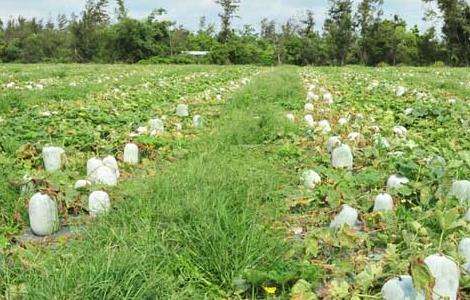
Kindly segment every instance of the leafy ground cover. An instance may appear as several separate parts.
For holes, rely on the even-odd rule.
[[[56,75],[63,66],[26,67],[2,65],[2,98],[19,97],[21,104],[9,104],[1,115],[4,134],[1,139],[4,178],[1,187],[2,245],[0,290],[6,295],[30,298],[212,298],[381,299],[381,288],[388,279],[409,273],[422,288],[433,281],[421,261],[430,254],[443,253],[463,267],[465,260],[458,251],[458,243],[469,234],[469,223],[463,219],[469,205],[449,195],[452,181],[470,178],[469,90],[470,78],[468,69],[426,68],[325,68],[179,67],[108,66],[105,73],[97,73],[95,66],[73,68],[62,77]],[[74,191],[73,181],[85,177],[85,160],[95,155],[121,155],[123,145],[130,139],[139,145],[144,160],[137,166],[131,167],[121,163],[123,178],[117,188],[104,188],[111,196],[113,208],[110,213],[97,219],[87,218],[85,200],[90,190]],[[26,204],[31,194],[39,189],[52,193],[59,205],[64,224],[72,224],[68,217],[79,215],[77,234],[44,243],[15,243],[15,236],[27,226]],[[60,145],[66,149],[68,160],[64,171],[52,174],[44,172],[39,150],[46,144]],[[327,142],[335,135],[352,149],[354,163],[352,170],[332,168]],[[167,133],[158,136],[128,134],[155,116],[166,116]],[[330,224],[345,203],[359,212],[358,226],[330,229]],[[174,111],[177,103],[189,103],[192,114],[203,115],[204,129],[192,128],[190,119],[175,118]],[[374,198],[381,192],[391,193],[395,208],[388,212],[374,212]],[[305,189],[300,178],[307,169],[314,170],[322,178],[313,189]],[[386,189],[387,179],[394,174],[405,176],[411,181],[401,189]],[[459,294],[462,299],[470,296],[470,278],[462,267]],[[47,92],[61,94],[64,87],[68,94],[59,101],[47,101]],[[184,123],[182,132],[173,128],[180,122]],[[303,120],[308,113],[314,123]]]
[[[25,225],[25,206],[31,193],[19,193],[25,182],[42,182],[51,175],[44,172],[42,165],[41,150],[46,145],[54,145],[66,148],[68,161],[66,171],[50,182],[52,189],[62,190],[84,175],[84,162],[95,155],[102,156],[122,153],[123,146],[130,138],[129,133],[144,125],[153,117],[168,115],[167,130],[169,134],[160,138],[150,137],[141,137],[140,144],[149,151],[146,156],[152,158],[159,157],[165,160],[172,155],[171,151],[185,148],[182,141],[171,139],[171,134],[175,133],[173,126],[177,120],[173,116],[175,103],[191,101],[193,112],[205,111],[205,103],[215,102],[218,94],[238,81],[244,76],[252,72],[252,68],[189,67],[95,66],[80,66],[81,71],[75,71],[76,66],[26,66],[22,72],[13,64],[10,75],[2,75],[3,83],[0,83],[1,94],[1,103],[10,103],[2,114],[0,121],[2,127],[0,160],[2,164],[1,177],[1,186],[2,196],[0,212],[1,219],[0,230],[3,234],[14,234]],[[75,210],[73,203],[75,195],[71,198],[65,194],[62,200],[64,211]],[[190,131],[183,134],[191,135],[191,126],[185,126]],[[43,73],[44,78],[40,79],[38,73]],[[191,124],[189,119],[185,125]],[[152,150],[160,147],[159,151]]]

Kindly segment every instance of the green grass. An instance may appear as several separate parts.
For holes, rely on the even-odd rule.
[[[13,235],[23,228],[27,222],[25,206],[30,195],[20,195],[18,186],[11,185],[11,182],[20,182],[24,175],[34,178],[47,179],[51,176],[42,170],[41,150],[45,145],[52,144],[66,148],[68,163],[65,170],[50,184],[60,186],[60,190],[72,186],[76,179],[84,176],[84,166],[88,158],[98,155],[120,155],[125,143],[130,140],[129,133],[156,116],[168,115],[167,128],[169,135],[157,140],[160,144],[166,140],[169,145],[154,145],[155,138],[136,142],[146,149],[144,157],[151,158],[157,156],[163,161],[168,157],[159,151],[164,146],[178,148],[177,141],[170,135],[174,130],[173,122],[180,121],[173,117],[175,104],[181,101],[190,102],[192,113],[212,113],[210,100],[202,102],[199,95],[211,88],[211,95],[229,83],[249,74],[257,68],[251,67],[164,66],[153,66],[105,65],[98,71],[99,66],[89,65],[77,67],[80,71],[59,65],[42,65],[38,66],[25,66],[23,70],[37,80],[41,77],[36,72],[47,78],[64,67],[67,76],[53,79],[42,91],[31,91],[23,88],[31,78],[17,77],[12,71],[9,79],[19,83],[22,89],[9,89],[0,87],[0,104],[9,99],[15,98],[18,108],[0,111],[0,123],[2,130],[0,137],[0,161],[2,165],[0,172],[0,235]],[[191,121],[188,117],[184,122],[185,128],[184,135],[191,133]],[[69,202],[75,200],[68,197],[63,205],[68,209],[72,209]],[[48,93],[56,94],[62,101],[53,101],[54,97],[49,98]],[[6,70],[15,69],[17,65],[2,65]],[[78,87],[69,86],[71,82],[78,82]],[[54,113],[49,116],[43,116],[44,111]],[[208,122],[212,119],[207,115]],[[62,90],[66,94],[61,96]],[[197,99],[202,103],[195,103]]]
[[[470,179],[470,142],[468,136],[470,81],[468,69],[440,68],[367,68],[361,67],[327,68],[186,67],[110,66],[105,68],[119,81],[93,85],[93,78],[104,77],[91,66],[60,72],[60,66],[44,66],[44,72],[29,66],[8,65],[0,68],[0,81],[7,82],[13,77],[24,85],[26,81],[53,78],[51,90],[72,80],[85,83],[82,92],[66,87],[68,108],[40,94],[39,101],[60,114],[44,119],[36,119],[43,108],[34,105],[34,90],[9,91],[22,97],[17,109],[0,113],[6,134],[0,137],[0,161],[4,179],[0,179],[0,237],[1,265],[0,295],[6,290],[19,290],[29,299],[59,298],[194,299],[290,297],[293,291],[303,291],[305,298],[315,296],[336,299],[380,299],[380,288],[389,278],[409,273],[410,263],[438,252],[448,255],[462,266],[464,262],[457,252],[458,241],[470,234],[470,223],[463,222],[462,217],[468,206],[447,195],[453,179]],[[142,136],[135,139],[142,151],[143,163],[134,167],[121,165],[124,178],[117,188],[106,188],[113,200],[113,211],[107,216],[91,222],[85,215],[87,192],[72,191],[73,180],[84,177],[84,163],[89,156],[112,154],[119,158],[130,131],[150,118],[167,114],[168,133],[160,137]],[[19,179],[25,173],[48,181],[49,185],[62,191],[57,198],[64,218],[77,209],[83,215],[79,222],[85,225],[81,234],[71,239],[60,239],[50,245],[15,245],[11,238],[27,225],[26,205],[28,198],[10,184],[10,179]],[[317,94],[325,87],[334,95],[333,105],[315,101],[314,120],[330,120],[333,132],[324,135],[303,123],[306,86],[315,82]],[[396,208],[392,214],[372,213],[374,197],[384,191],[387,177],[396,173],[404,174],[412,181],[407,188],[392,193]],[[40,148],[49,141],[66,147],[70,159],[63,171],[50,175],[41,170]],[[331,135],[339,135],[354,151],[354,167],[351,171],[332,169],[326,142]],[[334,232],[327,226],[344,203],[358,209],[363,226],[359,232],[346,227]],[[190,117],[184,120],[185,129],[176,133],[172,126],[181,120],[174,116],[174,106],[180,102],[190,103],[191,115],[202,114],[206,126],[201,130],[192,129]],[[312,192],[299,185],[299,175],[306,169],[313,169],[321,175],[323,181]],[[230,82],[253,74],[251,83],[233,94],[225,90]],[[376,147],[374,125],[380,126],[380,135],[390,140],[390,150]],[[460,298],[467,299],[470,289],[470,276],[461,275]],[[438,154],[448,162],[443,170],[435,170],[427,161]],[[396,138],[392,130],[395,125],[407,126],[407,140]],[[402,97],[396,97],[393,90],[398,85],[406,86],[409,92]],[[137,69],[143,72],[140,78],[119,76]],[[297,121],[289,124],[284,116],[287,111],[294,112]],[[358,141],[347,140],[350,132],[360,132],[362,136]],[[223,103],[215,101],[215,94],[232,95]],[[350,123],[340,126],[337,119],[347,116]],[[50,122],[61,123],[61,128],[51,130]],[[292,234],[299,226],[304,231],[302,236]],[[459,99],[455,105],[448,102],[451,96]],[[409,116],[403,112],[409,107],[415,109]],[[156,74],[165,74],[160,85]],[[424,92],[426,97],[419,99],[416,92]],[[368,88],[375,79],[377,87]],[[82,124],[71,133],[75,123]]]
[[[45,298],[87,299],[92,298],[152,298],[165,299],[228,297],[237,291],[236,278],[242,278],[248,270],[265,271],[286,270],[287,266],[283,258],[286,249],[281,232],[266,227],[270,220],[275,220],[283,203],[280,189],[291,181],[293,175],[282,171],[281,165],[274,164],[272,153],[266,152],[265,145],[276,140],[280,134],[287,134],[295,129],[285,121],[279,101],[298,102],[302,97],[299,77],[294,69],[281,69],[260,77],[231,99],[221,120],[216,123],[208,136],[194,142],[187,159],[179,161],[153,178],[127,182],[112,193],[115,203],[113,213],[94,222],[77,240],[55,246],[53,251],[29,248],[14,253],[16,264],[5,273],[5,287],[24,283],[27,297],[32,299]],[[262,293],[254,283],[246,292],[250,295]],[[287,284],[301,275],[293,274],[286,280]],[[27,260],[28,266],[17,263]]]

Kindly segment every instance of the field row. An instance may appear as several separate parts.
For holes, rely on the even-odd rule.
[[[238,87],[244,77],[250,76],[257,70],[253,68],[215,68],[204,69],[197,67],[152,68],[148,67],[138,72],[136,66],[124,71],[110,66],[110,73],[93,74],[93,68],[89,73],[81,74],[79,80],[76,76],[60,78],[52,77],[58,82],[39,91],[8,89],[1,96],[18,98],[20,103],[1,115],[3,133],[0,139],[1,151],[0,160],[4,166],[1,185],[6,197],[2,197],[1,220],[0,231],[5,234],[17,232],[27,220],[25,207],[32,191],[50,188],[62,191],[60,201],[65,212],[72,211],[76,205],[76,193],[68,193],[73,186],[74,180],[85,177],[85,164],[90,157],[111,155],[121,158],[124,145],[132,140],[141,146],[143,158],[162,163],[184,152],[184,145],[196,132],[192,124],[191,118],[179,118],[175,114],[177,104],[189,104],[191,116],[201,115],[208,124],[212,114],[218,114],[215,104],[221,104],[229,92]],[[65,171],[58,175],[44,172],[41,150],[48,145],[61,147],[66,150],[67,159]],[[153,118],[162,119],[165,125],[165,133],[153,134],[133,134],[138,130],[143,128]],[[94,82],[88,78],[109,78],[111,83],[107,84]],[[37,182],[40,186],[32,187],[30,182]],[[55,96],[45,102],[51,94]],[[26,193],[23,186],[29,186]],[[71,81],[77,85],[70,85]]]
[[[2,207],[5,259],[0,261],[5,281],[0,290],[24,295],[28,298],[193,298],[254,299],[258,298],[327,299],[404,299],[406,294],[417,300],[429,294],[466,299],[470,294],[470,205],[470,105],[469,73],[465,69],[427,68],[304,68],[284,67],[271,70],[253,67],[171,67],[142,70],[142,77],[136,76],[133,67],[110,68],[117,73],[96,75],[91,70],[73,71],[71,77],[57,78],[50,69],[42,76],[68,86],[67,91],[75,91],[75,84],[93,85],[91,78],[110,77],[87,92],[72,93],[62,101],[44,101],[44,106],[37,105],[31,98],[49,90],[56,92],[54,85],[33,88],[42,78],[27,68],[22,75],[3,75],[3,91],[23,98],[22,104],[3,112],[7,134],[1,138],[2,159],[9,175],[3,186],[9,195]],[[63,225],[75,225],[69,217],[80,215],[76,234],[53,240],[53,245],[15,242],[14,235],[27,226],[27,202],[37,190],[51,195],[58,204]],[[73,185],[76,180],[86,178],[86,161],[92,157],[103,157],[110,154],[116,158],[121,178],[117,187],[93,186],[78,190]],[[50,173],[43,170],[44,159],[41,150],[48,144],[63,147],[68,157],[61,171]],[[107,214],[97,219],[89,218],[88,194],[98,189],[105,191],[113,202]],[[127,164],[134,151],[123,154],[124,145],[129,141],[137,146],[141,159],[136,166]]]

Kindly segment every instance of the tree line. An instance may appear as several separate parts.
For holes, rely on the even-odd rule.
[[[426,13],[426,18],[441,18],[442,28],[432,27],[422,32],[416,26],[409,28],[404,19],[397,15],[389,19],[383,17],[383,0],[362,0],[355,8],[352,0],[329,0],[328,14],[321,32],[316,30],[315,12],[307,9],[302,17],[293,17],[282,23],[265,18],[258,26],[246,25],[239,29],[233,29],[233,20],[238,17],[240,0],[214,0],[220,7],[220,30],[216,30],[215,24],[208,23],[205,17],[200,17],[198,30],[191,31],[163,17],[167,12],[163,9],[156,9],[143,19],[136,19],[129,16],[124,0],[116,0],[115,4],[107,0],[89,0],[79,15],[60,15],[54,20],[28,19],[21,16],[0,22],[0,61],[32,63],[41,62],[74,62],[83,63],[92,62],[111,63],[115,62],[243,64],[275,65],[280,64],[313,65],[330,65],[361,64],[374,66],[380,64],[397,65],[401,64],[416,65],[447,64],[457,66],[468,66],[470,62],[470,5],[464,0],[422,0],[435,3],[438,10]],[[196,58],[181,53],[192,50],[209,51],[207,56]],[[114,12],[109,12],[112,4],[116,7]]]

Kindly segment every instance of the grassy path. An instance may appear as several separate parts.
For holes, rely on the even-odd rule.
[[[0,282],[0,289],[20,290],[32,299],[76,299],[103,298],[114,299],[129,298],[188,299],[231,297],[237,292],[248,298],[264,294],[261,283],[266,282],[265,270],[269,270],[272,277],[284,277],[276,282],[288,284],[305,275],[285,262],[283,258],[287,248],[283,241],[283,234],[272,229],[271,221],[275,221],[283,206],[282,188],[296,180],[297,171],[286,172],[277,161],[277,148],[283,144],[275,142],[297,130],[284,119],[284,107],[296,106],[303,99],[301,81],[295,68],[280,68],[254,79],[252,83],[235,95],[227,105],[225,115],[215,123],[209,134],[195,142],[187,159],[179,161],[153,178],[145,178],[125,183],[112,193],[115,205],[111,214],[96,221],[75,240],[58,244],[51,250],[33,246],[13,250],[0,263],[4,286]]]
[[[48,97],[35,91],[21,90],[14,90],[4,93],[0,92],[0,97],[17,94],[21,98],[16,102],[24,108],[0,114],[0,124],[3,130],[0,136],[0,221],[0,249],[4,244],[2,235],[10,236],[17,233],[27,222],[26,210],[30,195],[20,193],[20,189],[10,183],[20,181],[25,176],[40,179],[51,179],[52,183],[59,185],[62,192],[73,188],[73,183],[80,177],[85,177],[83,165],[87,159],[96,155],[121,154],[124,144],[130,139],[129,133],[146,124],[150,118],[168,116],[167,125],[167,132],[171,134],[174,122],[180,122],[174,115],[175,103],[184,102],[191,103],[193,114],[205,115],[212,97],[222,89],[228,89],[231,83],[253,73],[255,67],[232,67],[228,68],[195,66],[173,67],[148,66],[144,69],[140,66],[121,66],[121,70],[109,65],[103,67],[118,73],[113,73],[110,78],[121,78],[116,82],[112,81],[112,87],[102,83],[99,93],[88,86],[70,87],[68,77],[60,79],[60,88],[67,90],[68,95],[63,102],[51,101],[47,102]],[[56,145],[66,149],[68,161],[66,170],[50,178],[50,174],[44,172],[40,152],[44,145]],[[144,157],[155,158],[159,147],[154,144],[169,146],[181,141],[173,137],[156,139],[148,136],[142,136],[136,141],[145,147]],[[75,197],[66,192],[62,202],[67,210],[75,201]],[[48,103],[40,106],[32,105],[27,99],[37,97]],[[191,118],[187,118],[183,123],[183,127],[191,130]],[[136,76],[135,71],[139,69],[143,71]],[[104,77],[107,73],[92,75]],[[202,92],[207,98],[201,99]],[[119,74],[127,74],[122,79]],[[165,155],[161,155],[160,159],[166,159]],[[59,70],[58,66],[49,68]],[[87,71],[91,66],[85,66]],[[44,116],[44,111],[50,114]]]

